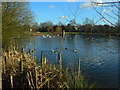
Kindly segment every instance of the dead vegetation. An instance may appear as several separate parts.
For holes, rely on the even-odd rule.
[[[80,73],[79,69],[78,68],[78,72],[73,72],[71,73],[67,70],[69,69],[62,69],[62,64],[60,60],[59,63],[60,61],[59,65],[55,66],[50,65],[52,64],[46,63],[45,58],[42,58],[42,63],[38,64],[36,64],[36,62],[34,58],[29,54],[25,53],[24,51],[20,52],[14,48],[15,49],[8,49],[8,51],[3,51],[2,60],[2,85],[3,89],[14,88],[20,88],[24,89],[27,88],[35,90],[37,89],[44,88],[92,88],[95,86],[90,84],[89,84],[85,81],[83,77]],[[78,66],[80,67],[79,63]]]

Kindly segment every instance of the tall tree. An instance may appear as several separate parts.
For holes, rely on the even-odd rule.
[[[3,2],[2,5],[2,43],[3,49],[4,47],[9,45],[12,40],[13,42],[13,38],[20,36],[23,36],[23,34],[25,35],[24,31],[29,30],[29,28],[26,28],[26,25],[29,26],[32,24],[32,16],[31,12],[29,8],[29,3],[25,2]]]

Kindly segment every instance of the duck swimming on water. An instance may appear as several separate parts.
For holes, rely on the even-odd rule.
[[[73,52],[77,52],[76,48],[75,50],[74,48]]]

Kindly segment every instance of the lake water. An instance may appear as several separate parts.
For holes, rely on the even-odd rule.
[[[79,56],[80,57],[81,63],[81,73],[91,82],[95,82],[97,86],[107,88],[107,87],[112,88],[118,87],[118,60],[119,60],[117,52],[119,52],[119,42],[118,37],[111,37],[105,36],[107,37],[99,36],[91,36],[73,35],[67,35],[63,38],[60,36],[52,36],[50,37],[36,36],[28,38],[31,40],[29,43],[27,43],[28,48],[32,49],[36,48],[37,63],[38,62],[40,61],[41,51],[44,51],[47,58],[47,61],[53,64],[57,64],[57,53],[50,52],[50,50],[61,50],[62,54],[62,59],[63,67],[76,68],[78,63],[77,64]],[[75,49],[78,51],[76,53],[72,51]],[[63,48],[66,48],[64,51]]]

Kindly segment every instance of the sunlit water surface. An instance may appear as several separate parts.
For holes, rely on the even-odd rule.
[[[41,51],[44,51],[46,58],[47,56],[47,61],[53,64],[58,64],[57,57],[57,53],[50,52],[50,50],[61,50],[62,54],[62,59],[63,67],[76,68],[78,63],[77,64],[79,56],[80,57],[81,63],[81,73],[91,82],[95,82],[97,86],[102,87],[107,87],[111,88],[118,87],[118,60],[119,60],[117,52],[119,52],[119,42],[118,37],[111,37],[105,36],[107,37],[97,36],[91,36],[73,35],[68,35],[64,36],[64,38],[60,36],[47,36],[49,37],[43,36],[37,36],[28,38],[31,40],[29,43],[27,43],[28,48],[32,49],[36,48],[36,54],[37,62],[39,62],[40,61]],[[76,53],[72,51],[75,49],[78,51]],[[66,48],[64,51],[63,48]]]

